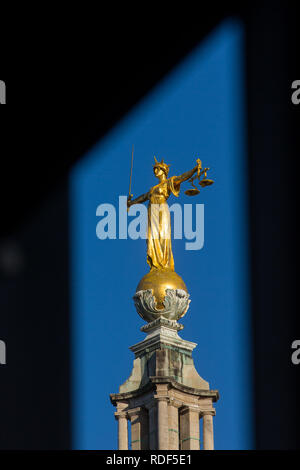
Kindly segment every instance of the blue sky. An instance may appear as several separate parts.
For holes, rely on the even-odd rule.
[[[196,367],[200,375],[210,383],[211,388],[220,390],[220,401],[216,404],[215,431],[215,448],[220,449],[249,449],[253,447],[252,398],[251,330],[248,267],[247,161],[246,157],[243,60],[243,29],[235,20],[227,20],[214,31],[154,89],[103,139],[74,168],[70,176],[71,232],[73,404],[73,447],[83,449],[117,449],[117,424],[109,397],[130,375],[134,358],[128,347],[144,339],[145,334],[140,331],[143,321],[136,313],[132,298],[139,280],[148,271],[145,240],[100,240],[96,237],[97,211],[98,204],[109,203],[118,208],[118,197],[128,193],[131,148],[135,146],[132,191],[135,197],[149,190],[156,182],[152,169],[154,155],[171,164],[170,175],[182,173],[194,167],[197,156],[211,169],[209,175],[216,183],[194,198],[189,198],[183,193],[189,186],[182,187],[180,198],[170,198],[169,202],[204,204],[205,218],[205,246],[199,251],[186,251],[185,240],[172,240],[176,272],[183,277],[191,296],[190,308],[182,322],[185,328],[180,334],[182,338],[199,343],[193,354]]]

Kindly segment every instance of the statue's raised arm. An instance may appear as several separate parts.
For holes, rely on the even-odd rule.
[[[196,160],[197,164],[194,168],[186,172],[179,176],[175,176],[173,180],[174,186],[177,188],[175,189],[179,189],[181,184],[182,183],[188,180],[193,177],[193,176],[197,171],[197,175],[199,178],[202,167],[202,163],[200,159],[198,159]]]

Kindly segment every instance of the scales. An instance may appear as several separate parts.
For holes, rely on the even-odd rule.
[[[203,188],[210,185],[214,183],[214,181],[210,179],[207,178],[207,172],[210,168],[205,168],[195,176],[191,178],[191,179],[187,181],[190,182],[193,188],[186,190],[185,193],[188,196],[194,196],[199,195],[200,191],[195,185],[193,180],[198,179],[199,185]],[[200,178],[203,174],[205,178],[200,179]]]

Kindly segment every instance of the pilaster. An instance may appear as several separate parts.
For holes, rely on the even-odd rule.
[[[194,407],[190,406],[184,406],[180,411],[180,450],[200,450],[200,444],[199,421],[199,408]]]

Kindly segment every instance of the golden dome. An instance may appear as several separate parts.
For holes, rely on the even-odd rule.
[[[153,269],[143,277],[140,281],[137,287],[136,292],[143,290],[152,289],[153,291],[153,296],[155,297],[157,304],[157,308],[162,309],[164,308],[163,302],[165,298],[165,289],[179,289],[183,290],[188,293],[187,288],[182,278],[174,271],[168,270]]]

